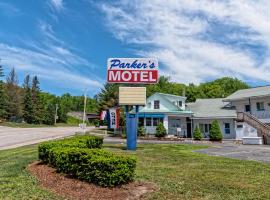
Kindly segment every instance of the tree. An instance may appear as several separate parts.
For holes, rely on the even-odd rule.
[[[194,131],[193,136],[194,140],[202,140],[202,135],[201,131],[197,125]]]
[[[163,124],[164,123],[159,123],[157,127],[156,126],[156,131],[155,136],[159,138],[164,137],[167,133],[165,128]]]
[[[211,125],[210,132],[210,140],[213,141],[222,141],[222,134],[219,124],[217,120],[214,120]]]
[[[42,123],[43,113],[43,106],[40,97],[40,91],[41,93],[39,86],[39,81],[37,77],[38,76],[34,76],[32,82],[32,86],[31,90],[32,98],[33,116],[33,123],[38,124]]]
[[[105,110],[118,105],[118,93],[119,85],[117,84],[108,84],[108,83],[104,85],[104,87],[98,95],[97,100],[98,98],[99,106],[100,110]]]
[[[30,75],[27,75],[24,80],[23,88],[24,90],[23,107],[23,119],[28,123],[32,123],[34,122],[33,109],[32,98],[32,94],[30,84]]]
[[[17,121],[22,115],[22,109],[21,102],[22,104],[21,97],[21,91],[19,86],[18,85],[18,80],[17,75],[14,68],[13,67],[6,79],[6,88],[8,99],[8,107],[7,111],[8,119]]]
[[[7,100],[7,96],[6,91],[4,86],[4,82],[0,79],[0,120],[6,119],[7,115],[7,104],[8,104]],[[2,78],[4,76],[3,71],[3,69],[1,65],[0,66],[0,78]]]

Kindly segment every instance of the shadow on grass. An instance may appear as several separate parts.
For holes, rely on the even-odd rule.
[[[111,149],[126,150],[127,150],[127,147],[123,145],[108,144],[104,145],[105,148]],[[142,149],[144,149],[144,147],[137,146],[137,150]]]

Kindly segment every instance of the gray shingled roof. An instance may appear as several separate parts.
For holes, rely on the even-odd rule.
[[[270,86],[264,86],[262,87],[258,87],[254,88],[246,89],[239,90],[234,93],[223,100],[224,101],[232,101],[236,100],[245,99],[252,97],[257,97],[270,96]]]
[[[215,98],[217,99],[197,99],[195,103],[188,103],[187,106],[194,114],[194,117],[197,118],[226,118],[230,117],[235,118],[237,117],[236,110],[228,105],[228,103],[221,101],[224,99],[220,98]]]

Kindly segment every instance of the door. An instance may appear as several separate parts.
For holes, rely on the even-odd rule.
[[[192,127],[191,124],[191,119],[189,118],[186,119],[187,123],[187,138],[191,138]]]
[[[168,134],[171,135],[177,135],[177,128],[181,128],[181,119],[174,118],[170,118],[172,119],[169,119],[169,126],[168,130],[169,130]]]

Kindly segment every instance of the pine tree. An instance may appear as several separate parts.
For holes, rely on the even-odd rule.
[[[55,108],[53,104],[48,104],[46,108],[45,109],[43,120],[43,123],[49,125],[54,125],[55,115]]]
[[[23,117],[24,121],[28,123],[32,123],[34,122],[33,109],[32,98],[32,94],[30,84],[30,77],[28,74],[25,78],[23,86],[24,90],[23,108]]]
[[[202,135],[201,131],[197,125],[194,131],[193,136],[194,140],[202,140]]]
[[[34,76],[33,80],[32,81],[32,87],[31,91],[32,97],[33,115],[33,123],[38,124],[42,123],[43,114],[42,101],[41,103],[40,92],[41,92],[39,86],[39,81],[37,77],[38,76]]]
[[[0,82],[0,121],[6,119],[7,115],[7,98],[6,91],[4,85],[4,83],[1,79]],[[4,76],[3,71],[3,69],[1,65],[0,66],[0,78],[2,78]]]
[[[213,141],[222,141],[222,134],[219,124],[217,120],[214,120],[211,125],[210,134],[210,140]]]
[[[8,119],[15,120],[19,119],[22,115],[21,98],[20,89],[18,85],[18,80],[17,75],[14,68],[13,68],[7,77],[6,82],[6,90],[8,98],[8,107],[7,111]]]

